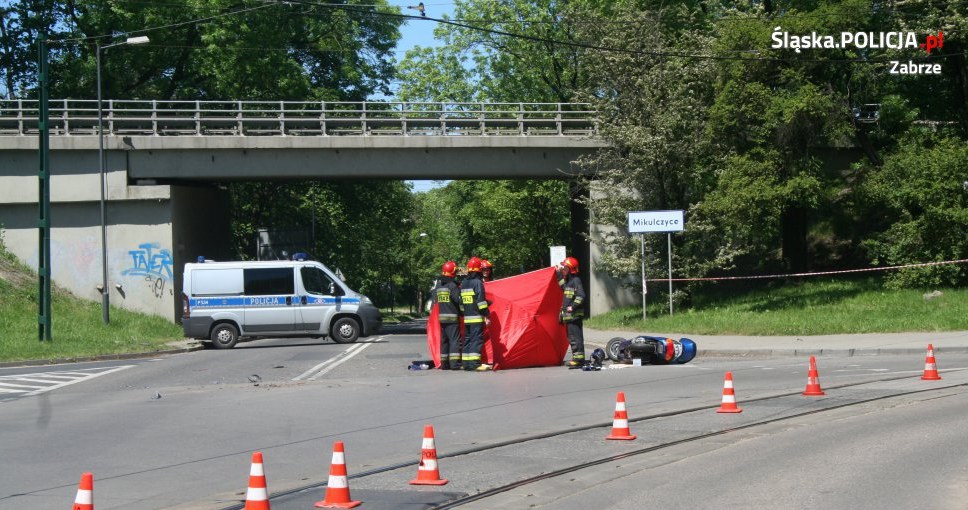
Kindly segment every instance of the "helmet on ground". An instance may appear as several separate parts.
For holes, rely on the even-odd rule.
[[[595,364],[601,365],[604,361],[606,357],[606,354],[604,350],[600,348],[596,348],[591,355],[592,362]]]
[[[473,272],[480,272],[482,267],[482,261],[477,257],[471,257],[467,263],[467,269],[468,273]]]
[[[441,270],[442,275],[450,277],[455,277],[456,273],[457,264],[453,261],[447,261],[442,265]]]
[[[579,270],[579,265],[578,260],[573,257],[568,257],[561,262],[561,266],[568,267],[570,274],[577,274]]]

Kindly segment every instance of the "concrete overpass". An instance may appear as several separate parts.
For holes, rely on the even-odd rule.
[[[114,304],[175,319],[179,310],[180,268],[200,254],[221,259],[229,258],[229,206],[226,195],[214,183],[233,180],[334,179],[436,179],[575,178],[580,172],[572,162],[600,146],[594,113],[581,104],[243,102],[167,101],[115,101],[105,101],[103,126],[106,159],[109,280]],[[101,271],[97,101],[50,100],[50,121],[53,281],[80,296],[98,300]],[[37,100],[0,100],[0,216],[7,246],[23,260],[37,266]],[[631,298],[616,294],[617,285],[591,270],[590,290],[593,314]],[[580,208],[572,213],[576,223],[588,217]]]

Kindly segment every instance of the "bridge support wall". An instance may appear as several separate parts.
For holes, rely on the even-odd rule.
[[[126,159],[123,153],[109,153],[107,164],[108,199],[106,203],[108,278],[111,305],[161,316],[173,320],[180,316],[181,266],[201,254],[211,259],[228,258],[230,250],[228,193],[210,185],[149,186],[129,186],[126,175]],[[51,269],[53,282],[77,296],[99,302],[102,279],[102,259],[99,178],[96,152],[51,152]],[[37,267],[38,255],[36,151],[6,151],[0,166],[0,220],[6,248],[30,266]]]

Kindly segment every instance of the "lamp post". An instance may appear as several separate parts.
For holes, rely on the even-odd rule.
[[[107,279],[108,268],[106,234],[106,190],[103,119],[101,70],[101,52],[114,46],[143,44],[150,41],[146,35],[136,37],[129,37],[125,41],[102,46],[98,40],[96,48],[96,74],[98,113],[98,150],[100,185],[100,214],[102,265],[102,283],[100,289],[102,296],[102,319],[105,325],[109,323],[109,289]]]

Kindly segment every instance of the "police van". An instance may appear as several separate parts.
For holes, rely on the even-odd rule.
[[[185,264],[183,283],[183,310],[182,323],[185,337],[209,340],[218,350],[235,347],[240,337],[265,336],[299,336],[328,337],[338,343],[353,343],[359,338],[378,333],[382,325],[382,314],[369,298],[350,289],[323,264],[315,261],[282,261],[250,262],[202,262]]]

